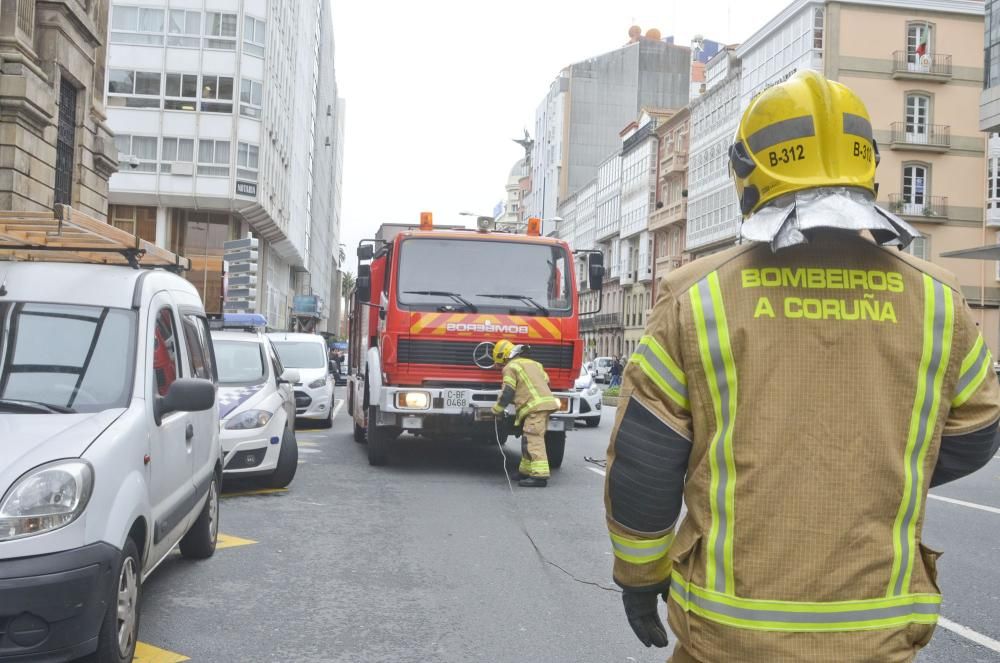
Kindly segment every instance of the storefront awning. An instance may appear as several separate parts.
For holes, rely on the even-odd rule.
[[[996,244],[942,253],[940,257],[971,259],[994,261],[1000,261],[1000,244]]]

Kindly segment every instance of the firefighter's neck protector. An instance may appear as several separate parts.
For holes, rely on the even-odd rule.
[[[864,189],[847,187],[819,187],[788,194],[774,200],[754,213],[742,224],[741,235],[744,239],[769,243],[773,251],[808,242],[805,231],[823,228],[833,228],[858,231],[869,230],[879,245],[906,248],[914,238],[922,236],[915,228],[896,215],[876,205],[872,193]]]

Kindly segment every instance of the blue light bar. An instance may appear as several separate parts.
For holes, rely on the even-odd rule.
[[[266,328],[268,324],[265,316],[257,313],[225,313],[223,316],[223,328],[238,328],[257,327]]]

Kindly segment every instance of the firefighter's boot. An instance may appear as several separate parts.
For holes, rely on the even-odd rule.
[[[526,477],[518,481],[518,485],[522,487],[546,487],[548,479],[543,477]]]

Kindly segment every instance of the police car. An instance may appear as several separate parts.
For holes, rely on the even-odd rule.
[[[221,427],[220,441],[224,455],[224,475],[231,478],[242,477],[263,478],[270,487],[283,488],[293,480],[298,464],[298,452],[295,434],[295,402],[292,385],[300,380],[298,371],[284,368],[276,351],[266,335],[252,329],[266,326],[266,320],[260,315],[227,315],[222,330],[212,330],[212,338],[219,374],[218,404]],[[236,331],[232,328],[242,328],[246,331]]]

